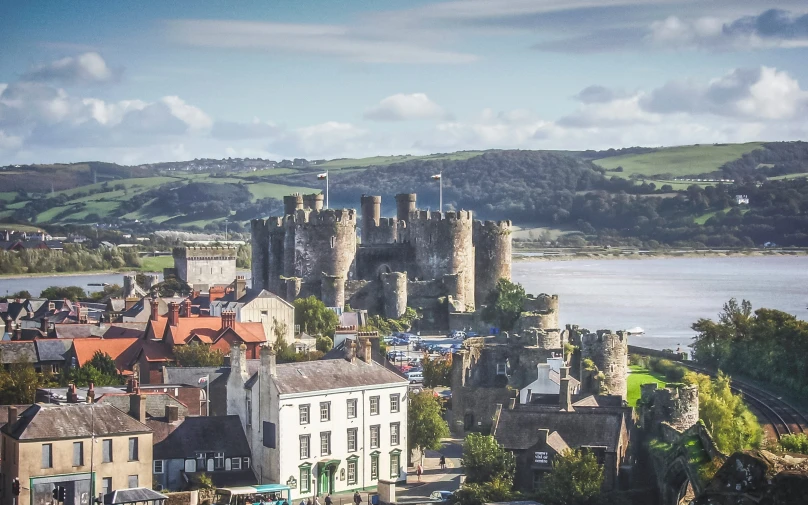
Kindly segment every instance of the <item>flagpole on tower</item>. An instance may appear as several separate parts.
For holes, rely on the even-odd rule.
[[[325,208],[328,209],[329,207],[329,182],[328,171],[326,171],[326,199]]]
[[[439,212],[442,212],[442,171],[440,171],[439,174]]]

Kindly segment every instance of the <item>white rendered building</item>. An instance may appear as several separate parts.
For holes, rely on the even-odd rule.
[[[407,442],[407,402],[408,380],[372,361],[370,339],[364,339],[357,354],[355,346],[350,346],[344,359],[323,360],[276,365],[274,351],[267,347],[262,348],[260,371],[251,377],[247,374],[244,354],[238,346],[231,347],[231,371],[228,381],[228,414],[239,414],[251,447],[253,466],[259,483],[282,483],[292,487],[292,499],[372,488],[381,480],[402,481],[406,480]]]

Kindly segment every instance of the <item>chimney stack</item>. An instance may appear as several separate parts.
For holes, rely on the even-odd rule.
[[[40,329],[43,333],[48,331],[48,318],[44,316],[41,318],[40,325]]]
[[[362,337],[360,340],[362,348],[361,358],[365,363],[370,364],[372,361],[372,347],[371,338],[367,337]]]
[[[155,321],[158,319],[159,315],[159,300],[156,298],[152,298],[150,301],[150,307],[151,311],[150,318],[151,321]]]
[[[547,441],[549,434],[549,430],[540,428],[539,430],[538,428],[538,444],[542,446],[546,446],[547,445]]]
[[[14,331],[14,335],[13,340],[19,341],[22,340],[22,329],[20,325],[18,324]]]
[[[221,329],[224,330],[228,328],[233,328],[235,325],[235,311],[229,310],[223,310],[221,317]]]
[[[94,384],[90,382],[86,398],[88,404],[89,403],[93,403],[95,397]]]
[[[165,405],[165,416],[168,423],[172,423],[179,420],[179,407],[176,405]]]
[[[356,349],[356,344],[354,340],[346,339],[344,343],[345,351],[345,360],[351,363],[355,363]]]
[[[568,411],[573,411],[571,396],[569,372],[569,367],[565,366],[561,366],[559,374],[560,378],[559,385],[559,398],[561,410]]]
[[[260,350],[261,366],[262,370],[265,370],[271,378],[277,376],[276,351],[270,344],[264,344]]]
[[[240,299],[245,296],[246,292],[246,279],[244,275],[240,275],[236,277],[235,284],[235,298],[237,302]]]
[[[183,317],[191,317],[191,301],[189,298],[185,298],[182,303],[183,307]]]
[[[169,305],[168,318],[168,322],[169,326],[177,326],[179,319],[179,304],[175,302],[170,302]]]
[[[510,398],[509,400],[508,409],[510,410],[514,410],[516,404],[517,398]]]
[[[136,387],[136,391],[130,395],[130,416],[142,423],[146,423],[146,396],[141,394],[140,393],[139,387]]]
[[[7,424],[9,431],[13,430],[14,425],[18,419],[18,410],[16,406],[8,406]]]
[[[68,385],[67,400],[68,403],[78,403],[78,396],[77,394],[76,385],[72,383]]]

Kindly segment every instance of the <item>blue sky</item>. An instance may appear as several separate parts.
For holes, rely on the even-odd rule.
[[[208,157],[327,158],[498,148],[547,149],[595,149],[626,146],[806,139],[808,132],[808,5],[804,1],[712,0],[465,0],[396,2],[380,0],[193,2],[3,1],[0,5],[0,163],[100,161],[135,163]]]

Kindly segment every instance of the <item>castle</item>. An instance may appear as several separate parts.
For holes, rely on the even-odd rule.
[[[436,212],[416,209],[416,194],[396,194],[396,217],[381,217],[381,196],[361,196],[361,220],[354,209],[323,209],[323,194],[304,195],[296,194],[284,197],[284,216],[251,220],[253,289],[266,289],[288,300],[313,295],[321,299],[327,306],[342,307],[349,303],[353,309],[364,309],[393,318],[401,317],[407,306],[419,308],[433,327],[448,328],[448,313],[470,313],[482,302],[500,278],[511,279],[511,221],[474,221],[471,211]]]

